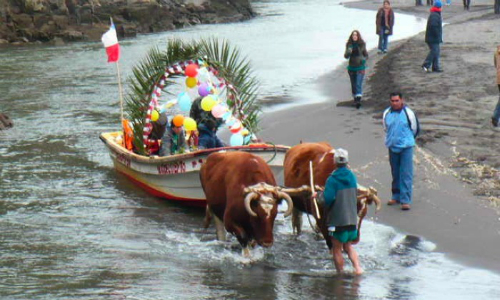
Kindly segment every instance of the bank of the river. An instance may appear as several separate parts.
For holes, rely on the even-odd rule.
[[[278,112],[264,117],[264,138],[278,137],[278,141],[292,145],[304,141],[328,141],[335,147],[350,149],[351,164],[360,177],[360,183],[376,186],[385,201],[390,199],[391,176],[386,149],[383,144],[384,135],[380,121],[382,110],[388,106],[388,94],[393,91],[403,91],[409,104],[419,114],[423,130],[415,156],[414,204],[411,211],[403,212],[397,208],[385,206],[378,215],[372,215],[376,221],[389,225],[409,234],[420,236],[437,244],[436,250],[444,252],[461,261],[496,271],[500,271],[500,221],[498,210],[499,175],[496,169],[500,161],[496,152],[498,148],[497,129],[491,127],[490,116],[498,97],[493,64],[493,53],[500,34],[491,28],[498,28],[499,20],[493,13],[492,6],[476,2],[469,12],[463,11],[462,4],[458,2],[443,8],[443,18],[449,25],[444,27],[445,42],[442,47],[442,63],[445,73],[424,73],[420,67],[428,51],[422,33],[406,40],[391,44],[389,54],[379,56],[374,50],[370,54],[363,107],[359,110],[353,109],[345,65],[320,79],[320,87],[331,100],[327,103],[313,104]],[[395,1],[393,8],[398,12],[410,13],[427,18],[429,7],[416,7],[408,1]],[[381,5],[370,0],[345,4],[354,8],[375,10]]]
[[[82,0],[52,1],[44,0],[40,1],[28,0],[17,1],[11,0],[2,0],[0,4],[0,44],[20,44],[32,42],[52,42],[58,44],[71,41],[98,40],[102,34],[109,26],[109,18],[112,17],[120,37],[130,37],[142,33],[148,33],[164,31],[200,24],[208,24],[234,22],[250,19],[254,14],[250,2],[246,0],[210,0],[136,0],[130,1],[108,0]]]

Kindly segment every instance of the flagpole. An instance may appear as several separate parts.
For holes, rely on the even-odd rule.
[[[120,104],[120,110],[121,120],[120,122],[121,124],[124,118],[123,113],[123,95],[122,91],[121,78],[119,65],[118,61],[116,61],[116,65],[118,81],[119,92]]]

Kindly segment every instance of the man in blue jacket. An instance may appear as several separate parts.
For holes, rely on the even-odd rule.
[[[344,264],[342,249],[346,252],[353,265],[356,274],[362,274],[363,270],[360,266],[358,255],[351,243],[356,240],[358,236],[357,223],[357,181],[353,172],[347,167],[348,159],[348,152],[343,149],[339,148],[335,150],[334,158],[337,168],[327,179],[323,196],[324,198],[329,235],[331,236],[333,247],[333,259],[337,273],[342,273]]]
[[[386,132],[385,144],[389,151],[389,158],[392,176],[392,198],[387,205],[401,204],[401,210],[409,210],[412,202],[413,166],[413,149],[415,145],[415,139],[419,132],[419,123],[416,115],[409,107],[404,104],[403,95],[400,93],[391,93],[390,98],[390,107],[385,110],[383,114],[383,125]]]
[[[427,72],[442,72],[442,69],[440,67],[440,45],[443,41],[442,36],[442,23],[441,10],[442,4],[440,0],[436,0],[433,6],[430,10],[430,14],[428,18],[425,36],[425,41],[429,48],[429,52],[422,66],[422,69]]]

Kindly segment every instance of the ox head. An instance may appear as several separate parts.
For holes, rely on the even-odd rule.
[[[288,208],[284,215],[286,218],[292,213],[293,207],[293,203],[290,197],[287,193],[281,191],[280,187],[269,185],[265,183],[259,183],[244,189],[245,196],[244,201],[245,208],[250,216],[250,221],[258,244],[264,247],[270,247],[273,243],[273,231],[274,223],[277,213],[277,207],[283,198],[287,202]]]

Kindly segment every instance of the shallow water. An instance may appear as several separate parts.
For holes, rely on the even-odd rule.
[[[325,299],[493,299],[500,294],[500,277],[490,272],[459,265],[433,250],[436,246],[420,238],[402,235],[391,228],[369,221],[364,224],[362,242],[357,247],[366,275],[337,277],[323,241],[316,239],[307,224],[305,233],[298,238],[293,237],[290,223],[280,215],[275,229],[276,237],[275,246],[265,250],[258,248],[253,251],[254,263],[243,260],[235,238],[224,244],[216,241],[213,227],[206,233],[202,230],[203,212],[175,205],[150,196],[132,185],[122,176],[114,172],[108,153],[98,138],[99,133],[117,129],[119,123],[118,94],[114,65],[105,63],[105,54],[100,43],[81,43],[58,47],[35,46],[0,50],[0,110],[11,116],[15,123],[15,128],[0,133],[0,294],[2,299],[196,299],[204,298]],[[255,4],[260,16],[248,22],[228,25],[205,25],[172,32],[143,36],[122,42],[123,56],[120,63],[124,76],[129,75],[132,67],[153,44],[162,45],[171,36],[186,38],[209,35],[227,38],[252,60],[262,85],[262,95],[266,97],[290,97],[295,103],[313,98],[315,79],[343,61],[343,45],[351,29],[342,25],[353,19],[361,20],[359,26],[369,45],[376,45],[372,25],[375,12],[347,9],[331,1],[288,1],[261,1]],[[401,29],[395,39],[419,32],[424,24],[414,17],[397,15]]]

